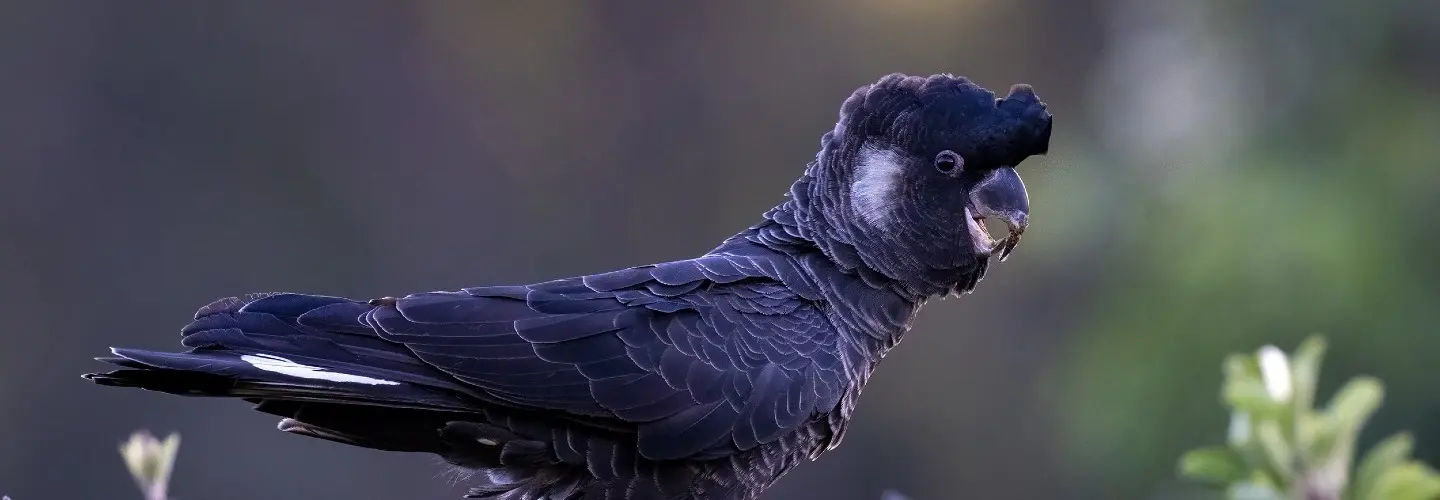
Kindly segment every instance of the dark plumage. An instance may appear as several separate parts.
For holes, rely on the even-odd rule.
[[[135,387],[184,395],[239,397],[281,418],[280,430],[368,448],[433,453],[474,474],[472,497],[512,500],[670,499],[752,499],[796,465],[839,445],[861,389],[877,364],[909,328],[913,316],[929,298],[972,291],[992,260],[1010,253],[1026,223],[1028,199],[1013,166],[1047,150],[1052,118],[1028,86],[1018,85],[1003,99],[959,76],[907,77],[896,73],[859,89],[843,103],[838,123],[784,201],[758,223],[697,258],[521,286],[489,286],[366,301],[304,294],[272,293],[225,299],[201,308],[183,332],[184,354],[113,348],[116,371],[85,375],[98,384]],[[992,242],[980,219],[1000,220],[1011,235]]]

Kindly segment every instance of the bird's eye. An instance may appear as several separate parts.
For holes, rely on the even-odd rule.
[[[950,174],[955,172],[963,167],[963,158],[952,151],[946,150],[938,154],[935,160],[935,166],[937,170],[943,173]]]

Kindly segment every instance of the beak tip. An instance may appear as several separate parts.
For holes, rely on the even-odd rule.
[[[1028,226],[1028,213],[1023,212],[1019,212],[1012,215],[1011,219],[1008,221],[1011,232],[1017,234],[1023,233]]]

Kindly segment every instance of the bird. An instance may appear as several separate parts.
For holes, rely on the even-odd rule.
[[[821,136],[821,148],[777,203],[750,226],[697,257],[521,285],[493,285],[365,299],[291,292],[259,293],[222,299],[201,307],[181,330],[182,353],[116,347],[97,359],[119,367],[82,376],[93,383],[187,396],[238,398],[279,419],[279,431],[376,450],[435,454],[468,477],[466,498],[506,500],[754,500],[792,469],[840,446],[870,374],[911,328],[916,313],[929,301],[972,293],[993,264],[1008,259],[1029,224],[1030,200],[1016,168],[1024,159],[1048,153],[1053,117],[1029,84],[1014,84],[1003,98],[963,76],[891,73],[860,87],[843,100],[835,126]],[[1005,227],[1002,235],[992,236],[986,222]]]

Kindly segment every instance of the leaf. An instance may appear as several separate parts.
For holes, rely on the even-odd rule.
[[[1270,480],[1276,481],[1280,479],[1278,475],[1269,464],[1269,458],[1263,445],[1255,439],[1254,421],[1246,412],[1234,411],[1231,415],[1227,441],[1231,450],[1250,468],[1258,470],[1259,474]]]
[[[1360,500],[1435,500],[1440,497],[1440,477],[1431,469],[1422,464],[1409,462],[1389,468],[1381,474],[1369,496]]]
[[[1313,407],[1316,389],[1318,382],[1320,369],[1327,344],[1323,338],[1316,336],[1312,336],[1301,343],[1291,357],[1291,363],[1294,385],[1294,406],[1297,412],[1305,412]]]
[[[1293,383],[1292,410],[1296,416],[1295,446],[1309,462],[1316,463],[1323,462],[1333,451],[1336,440],[1336,429],[1332,420],[1314,414],[1313,409],[1321,365],[1327,345],[1322,337],[1312,336],[1301,343],[1291,357],[1291,367]]]
[[[1178,471],[1181,476],[1189,478],[1227,484],[1241,480],[1248,476],[1247,467],[1244,459],[1233,449],[1217,446],[1191,450],[1182,456],[1178,466]]]
[[[1267,458],[1271,469],[1283,483],[1289,482],[1295,475],[1294,451],[1286,441],[1280,427],[1275,421],[1260,422],[1255,428],[1257,440],[1260,444]]]
[[[1314,464],[1326,463],[1334,460],[1340,436],[1339,424],[1335,418],[1327,413],[1326,414],[1308,415],[1297,422],[1298,426],[1297,439],[1297,446],[1302,448],[1307,463]]]
[[[1283,495],[1271,486],[1248,481],[1232,485],[1227,492],[1227,498],[1231,500],[1285,500]]]
[[[1227,442],[1233,447],[1244,447],[1248,445],[1253,438],[1252,422],[1248,413],[1241,411],[1232,411],[1229,425],[1227,431]]]
[[[147,499],[164,499],[180,442],[178,433],[171,433],[162,441],[146,430],[133,432],[128,440],[119,446],[119,451],[126,466],[140,489]]]
[[[1242,411],[1250,414],[1254,417],[1268,417],[1275,416],[1281,408],[1270,396],[1265,387],[1264,383],[1256,378],[1228,381],[1222,390],[1222,398],[1232,409]]]
[[[1229,354],[1225,359],[1223,365],[1224,380],[1227,385],[1231,383],[1240,381],[1251,380],[1259,382],[1261,379],[1261,375],[1257,358],[1251,355],[1241,354]]]
[[[1394,467],[1403,463],[1408,460],[1413,450],[1413,437],[1408,433],[1402,432],[1391,436],[1373,446],[1359,464],[1350,490],[1351,494],[1349,498],[1360,500],[1378,498],[1373,494],[1381,476]]]
[[[1330,455],[1345,461],[1343,465],[1348,468],[1353,457],[1356,440],[1360,430],[1379,407],[1383,399],[1383,386],[1379,380],[1372,377],[1361,376],[1353,378],[1343,386],[1331,400],[1326,413],[1328,418],[1333,419],[1336,431],[1335,441]]]
[[[1383,398],[1383,384],[1373,377],[1362,376],[1351,379],[1331,400],[1328,411],[1336,419],[1342,430],[1353,431],[1357,430],[1364,425],[1369,418],[1379,407]]]

